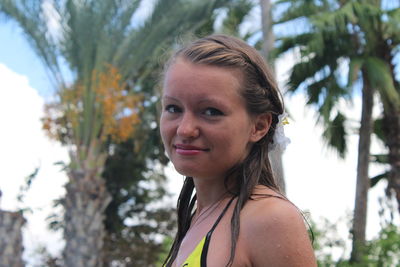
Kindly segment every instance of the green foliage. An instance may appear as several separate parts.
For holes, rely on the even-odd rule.
[[[345,139],[347,135],[345,125],[344,125],[346,118],[342,113],[338,112],[338,113],[332,121],[330,120],[326,120],[324,121],[329,123],[328,124],[325,128],[323,134],[324,138],[326,139],[328,143],[331,147],[335,147],[339,153],[339,155],[343,158],[346,152],[346,141]]]
[[[400,264],[400,227],[392,224],[385,228],[380,231],[378,238],[373,240],[368,243],[366,250],[364,261],[369,266],[380,266],[384,267],[399,266]]]
[[[388,176],[389,172],[387,171],[385,172],[370,178],[370,185],[371,189],[373,187],[379,182],[384,179],[388,179]]]
[[[346,252],[346,241],[340,237],[337,227],[341,221],[333,223],[325,219],[321,219],[318,225],[314,220],[309,220],[311,227],[312,232],[313,230],[314,238],[313,245],[316,257],[318,261],[319,265],[329,263],[329,262],[333,262],[333,253],[339,251],[341,257],[343,257]]]
[[[364,256],[361,261],[357,263],[351,262],[348,258],[347,241],[339,236],[337,226],[339,222],[332,223],[325,219],[321,222],[319,227],[315,222],[312,222],[312,229],[314,233],[315,239],[313,243],[318,262],[318,266],[323,267],[392,267],[399,266],[400,262],[400,227],[392,223],[385,225],[380,231],[376,237],[369,241],[363,249],[363,254]]]
[[[373,87],[379,90],[384,105],[388,105],[393,102],[393,105],[400,106],[400,94],[396,90],[394,86],[392,74],[390,69],[386,62],[385,62],[379,58],[375,57],[367,57],[363,66],[365,68],[368,79]]]
[[[326,129],[324,136],[327,143],[338,151],[340,156],[344,156],[346,151],[346,131],[338,131],[336,136],[341,141],[333,142],[330,128],[338,114],[342,113],[338,104],[340,98],[351,99],[354,95],[354,89],[359,89],[363,75],[371,86],[379,93],[382,103],[387,107],[400,106],[400,93],[394,73],[398,61],[394,60],[394,55],[398,53],[400,45],[398,35],[393,31],[399,29],[400,14],[400,8],[383,9],[381,1],[337,0],[317,0],[313,1],[305,0],[282,0],[276,2],[276,8],[281,10],[275,21],[279,26],[287,25],[297,29],[293,34],[285,32],[278,37],[277,46],[274,52],[275,57],[288,51],[293,51],[299,56],[299,60],[293,68],[287,84],[289,93],[294,93],[298,91],[305,91],[308,96],[308,105],[314,106],[318,109],[320,116],[319,120],[323,122]],[[347,66],[349,70],[346,75],[342,70]],[[298,24],[304,27],[300,31]],[[346,125],[344,120],[342,125]]]
[[[163,173],[162,164],[155,158],[160,158],[161,151],[154,148],[158,147],[151,138],[155,139],[157,128],[153,133],[143,130],[143,137],[147,140],[143,142],[137,138],[118,145],[109,144],[113,152],[107,159],[103,176],[106,180],[107,187],[113,199],[106,210],[106,219],[105,223],[107,234],[105,241],[105,265],[108,266],[112,263],[127,264],[132,261],[139,266],[152,266],[156,260],[163,247],[161,242],[165,236],[171,235],[175,222],[173,209],[161,202],[166,198],[166,179]],[[145,137],[145,132],[150,137]]]
[[[169,250],[172,246],[173,242],[173,239],[170,237],[166,238],[165,238],[162,245],[163,246],[163,250],[159,255],[158,262],[157,260],[156,266],[158,267],[162,267],[164,262],[168,255]]]
[[[24,183],[21,187],[20,185],[18,196],[17,194],[17,199],[20,204],[22,204],[24,201],[25,195],[29,190],[31,187],[33,181],[34,181],[38,174],[40,170],[40,166],[34,169],[34,171],[25,178],[25,185]],[[1,193],[0,196],[1,198]]]
[[[247,0],[234,0],[230,6],[229,6],[226,18],[224,19],[221,31],[227,34],[235,36],[239,36],[240,30],[240,28],[239,30],[241,24],[254,6],[254,5],[251,1]],[[250,34],[252,33],[248,33],[246,34]]]
[[[276,21],[276,23],[283,23],[295,20],[301,18],[308,17],[318,13],[332,10],[332,3],[328,0],[315,1],[303,0],[298,0],[294,1],[288,0],[279,0],[274,2],[277,7],[283,4],[289,7],[285,11]]]

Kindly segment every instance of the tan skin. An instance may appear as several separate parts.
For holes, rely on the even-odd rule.
[[[245,99],[240,95],[241,75],[239,70],[194,64],[179,58],[167,71],[164,84],[163,101],[163,112],[161,118],[161,133],[166,150],[177,171],[184,175],[193,177],[197,196],[197,209],[190,228],[181,244],[174,266],[180,267],[210,229],[231,197],[226,192],[224,181],[227,170],[245,158],[252,145],[263,137],[268,131],[271,124],[271,114],[252,116],[246,110]],[[303,220],[299,212],[290,202],[277,198],[255,197],[255,200],[249,200],[241,211],[240,220],[241,226],[233,266],[262,266],[285,267],[289,266],[308,267],[316,266],[315,259]],[[207,267],[224,267],[230,258],[231,236],[230,220],[235,202],[234,201],[212,235],[207,260]],[[270,189],[261,186],[254,189],[254,193],[278,195]]]

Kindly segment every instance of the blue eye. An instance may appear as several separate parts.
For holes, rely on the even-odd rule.
[[[181,110],[178,106],[174,105],[168,105],[165,107],[165,111],[169,112],[170,113],[176,113],[181,112]]]
[[[221,116],[225,114],[219,110],[215,108],[210,108],[212,107],[205,109],[206,110],[202,113],[205,115],[210,116]]]

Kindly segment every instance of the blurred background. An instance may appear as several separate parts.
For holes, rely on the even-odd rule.
[[[0,0],[0,149],[0,266],[161,266],[176,230],[175,205],[184,178],[173,169],[165,156],[158,130],[160,81],[165,61],[180,44],[213,33],[223,33],[239,37],[260,51],[274,71],[284,98],[289,121],[284,130],[291,142],[283,153],[270,154],[282,189],[304,214],[314,235],[314,247],[320,266],[400,266],[400,83],[399,57],[400,39],[400,0],[350,0],[145,0]]]

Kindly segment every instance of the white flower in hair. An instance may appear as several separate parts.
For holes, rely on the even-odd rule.
[[[287,113],[285,112],[278,116],[278,122],[276,125],[275,132],[273,138],[273,143],[269,146],[269,151],[272,151],[277,149],[282,152],[286,149],[287,145],[291,142],[289,138],[285,136],[284,129],[284,125],[289,124],[288,119]]]

